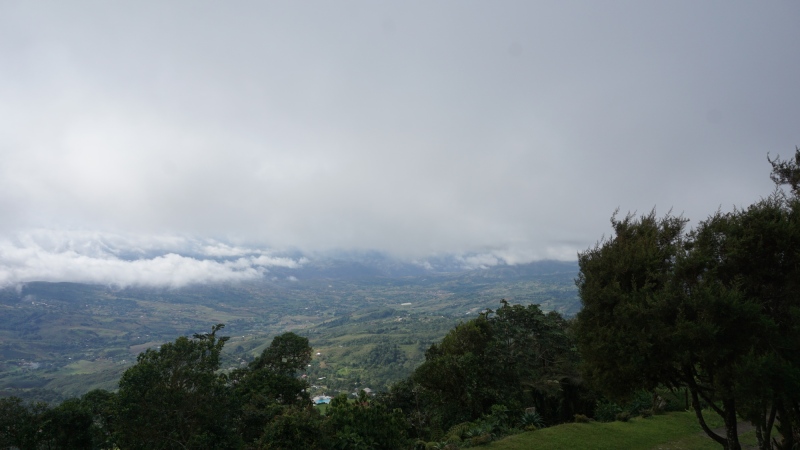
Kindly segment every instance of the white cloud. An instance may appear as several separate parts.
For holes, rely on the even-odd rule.
[[[478,254],[480,255],[461,256],[457,258],[466,269],[483,269],[495,266],[502,263],[501,259],[494,255],[490,254]]]
[[[162,286],[176,288],[191,284],[199,284],[240,281],[258,279],[272,267],[298,268],[306,261],[282,257],[269,256],[265,250],[251,250],[260,254],[222,260],[180,255],[174,252],[177,248],[191,251],[193,246],[203,249],[220,247],[219,243],[210,244],[165,236],[149,238],[141,236],[135,237],[95,233],[36,230],[35,232],[19,235],[13,240],[0,240],[0,288],[33,281],[59,282],[64,281],[111,285],[119,287],[136,286]]]

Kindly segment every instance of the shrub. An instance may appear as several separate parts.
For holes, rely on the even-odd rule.
[[[536,412],[527,412],[520,418],[520,425],[527,430],[531,426],[535,427],[535,429],[543,428],[546,426],[544,421],[541,416]]]
[[[595,408],[595,413],[594,417],[597,421],[602,422],[611,422],[615,420],[617,415],[623,411],[616,403],[605,401],[598,401]]]
[[[635,393],[624,409],[632,418],[640,414],[642,410],[653,408],[653,396],[651,392],[642,390],[635,392]]]
[[[463,439],[465,434],[470,428],[474,427],[474,424],[470,422],[464,422],[453,426],[450,428],[445,436],[446,440],[457,440],[459,441]]]
[[[470,439],[470,443],[472,446],[476,446],[485,444],[489,443],[492,439],[492,435],[490,434],[486,434]]]
[[[574,417],[574,422],[577,423],[587,423],[589,422],[589,418],[585,415],[581,414],[575,414]]]

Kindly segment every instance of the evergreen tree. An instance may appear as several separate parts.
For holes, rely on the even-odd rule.
[[[118,399],[116,430],[116,438],[120,447],[134,449],[228,449],[240,447],[240,443],[234,429],[234,417],[235,413],[232,393],[228,387],[226,375],[218,374],[220,354],[227,337],[217,337],[216,333],[224,327],[220,324],[213,327],[211,333],[195,334],[193,338],[179,337],[175,342],[163,344],[159,350],[149,349],[137,357],[137,364],[128,369],[121,378]]]

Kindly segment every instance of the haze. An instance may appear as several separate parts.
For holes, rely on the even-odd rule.
[[[542,259],[570,260],[610,231],[608,219],[615,210],[685,214],[694,224],[716,210],[748,204],[772,191],[766,154],[790,156],[799,144],[800,3],[790,0],[767,2],[529,2],[269,2],[254,1],[0,2],[0,283],[3,287],[34,280],[168,286],[258,278],[274,266],[299,267],[310,257],[341,251],[373,251],[425,265],[426,259],[448,254],[484,265],[521,263]]]

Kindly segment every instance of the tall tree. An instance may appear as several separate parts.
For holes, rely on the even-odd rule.
[[[47,409],[46,405],[42,403],[27,406],[19,397],[0,398],[0,448],[18,448],[24,450],[34,450],[40,447],[42,438],[39,431],[43,423],[43,415]]]
[[[577,282],[583,307],[577,317],[575,331],[587,378],[606,395],[621,399],[638,389],[653,389],[662,383],[670,387],[686,387],[690,390],[699,422],[708,435],[728,449],[739,450],[732,369],[739,355],[747,350],[747,342],[740,330],[747,327],[752,311],[742,306],[737,293],[721,286],[707,274],[693,274],[706,282],[687,294],[680,273],[685,272],[681,264],[690,259],[686,251],[692,247],[684,232],[686,219],[669,216],[659,219],[653,213],[637,218],[630,215],[621,220],[611,217],[615,235],[579,255],[580,273]],[[706,424],[700,408],[700,397],[714,405],[726,424],[726,436],[718,436]],[[719,407],[713,402],[723,400]]]
[[[687,279],[686,292],[698,294],[710,290],[731,293],[738,301],[732,305],[742,311],[738,330],[732,330],[717,350],[717,354],[738,349],[738,354],[728,356],[740,362],[738,366],[726,376],[730,377],[743,413],[756,425],[762,448],[770,448],[770,433],[773,421],[777,419],[782,440],[777,443],[779,448],[792,448],[794,444],[793,418],[800,378],[800,337],[798,321],[800,317],[800,294],[798,287],[800,260],[800,209],[796,198],[787,198],[779,191],[748,207],[725,214],[717,213],[699,226],[693,237],[692,257],[687,265],[691,274]]]
[[[289,422],[304,415],[286,415],[286,408],[291,407],[303,408],[310,405],[310,399],[307,390],[308,385],[306,381],[297,377],[298,373],[305,370],[311,359],[312,350],[307,338],[288,332],[274,338],[270,345],[262,353],[245,368],[236,370],[231,373],[230,378],[234,393],[239,405],[238,431],[244,441],[249,443],[258,439],[271,421],[283,415],[281,419]]]
[[[779,156],[774,159],[768,159],[772,167],[771,178],[776,185],[789,185],[794,196],[796,197],[800,196],[800,147],[796,147],[794,158],[790,160],[781,160]]]
[[[494,405],[502,405],[511,411],[511,416],[521,413],[524,408],[534,406],[547,421],[554,423],[569,419],[577,412],[584,412],[578,385],[577,354],[567,331],[567,323],[555,312],[545,314],[538,305],[510,305],[503,299],[503,306],[496,312],[488,311],[477,318],[458,325],[449,332],[439,344],[432,345],[426,353],[426,359],[411,376],[412,383],[398,383],[392,391],[397,405],[405,407],[415,428],[426,422],[432,429],[431,434],[438,428],[445,430],[458,423],[476,420],[490,413]]]
[[[327,436],[329,448],[338,450],[398,449],[408,447],[406,430],[407,424],[400,410],[388,411],[384,405],[369,398],[362,389],[354,402],[348,401],[345,394],[341,394],[332,400],[326,414],[326,418],[323,428]]]
[[[659,384],[686,388],[691,392],[696,415],[706,433],[726,448],[739,449],[737,423],[740,413],[756,424],[760,447],[788,449],[795,445],[800,385],[800,204],[797,187],[800,176],[800,149],[792,161],[771,160],[774,181],[792,186],[791,197],[779,190],[749,207],[716,213],[686,234],[684,219],[668,216],[658,220],[653,212],[637,219],[630,215],[621,220],[612,217],[614,235],[579,255],[580,274],[577,282],[584,307],[577,317],[575,330],[587,377],[607,394],[621,397],[637,388],[651,389]],[[718,436],[706,425],[700,406],[701,399],[724,419],[726,436]],[[770,431],[776,420],[782,440],[770,442]]]
[[[678,255],[683,249],[683,236],[686,220],[670,216],[660,219],[652,212],[639,218],[629,215],[620,220],[613,216],[611,222],[615,234],[579,255],[580,272],[576,281],[583,306],[575,322],[575,333],[585,373],[592,383],[610,396],[621,397],[630,393],[632,387],[651,389],[662,383],[673,384],[677,374],[674,365],[674,346],[667,340],[677,320],[676,299],[668,290]]]
[[[227,386],[227,376],[218,373],[222,348],[228,338],[216,336],[224,325],[220,324],[213,327],[211,333],[197,334],[191,339],[184,336],[163,345],[158,350],[150,349],[138,356],[137,363],[124,373],[119,383],[118,402],[117,438],[120,447],[135,449],[171,449],[175,448],[192,449],[226,449],[239,447],[238,437],[234,432],[233,422],[234,414],[232,396]]]

